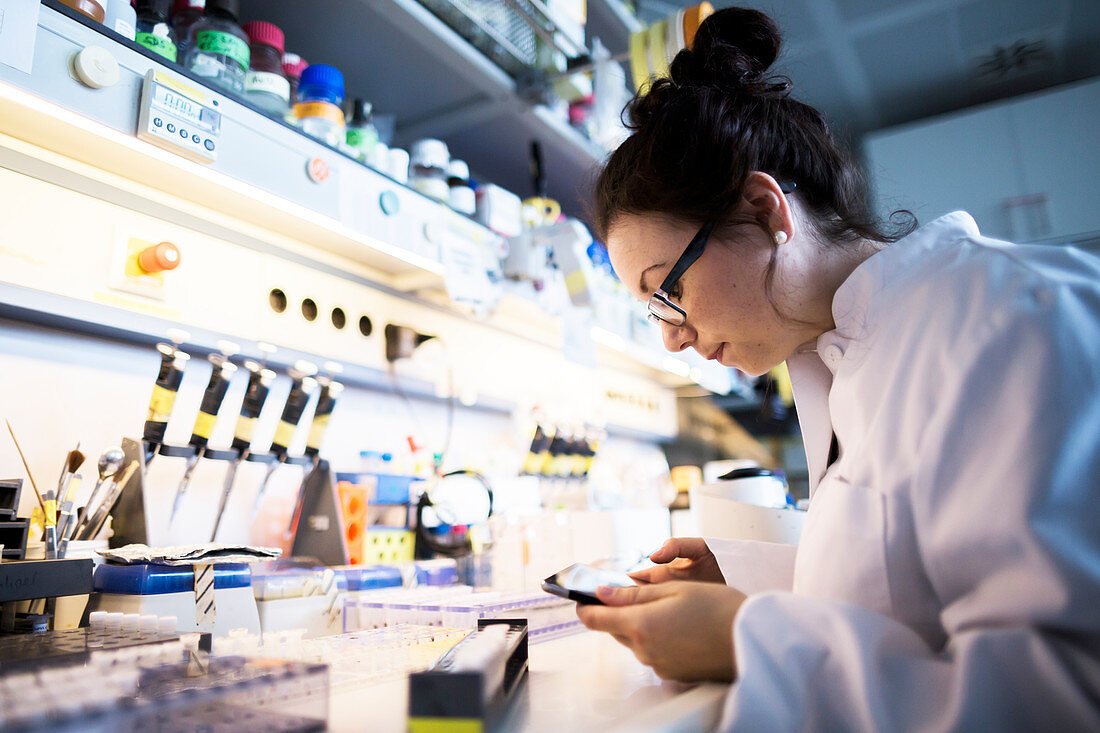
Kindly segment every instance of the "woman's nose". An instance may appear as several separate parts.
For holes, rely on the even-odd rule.
[[[671,352],[679,352],[684,350],[694,341],[696,334],[694,330],[686,324],[679,326],[674,326],[666,322],[662,322],[662,336],[665,348]]]

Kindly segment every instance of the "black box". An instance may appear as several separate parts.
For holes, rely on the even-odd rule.
[[[9,519],[15,519],[19,508],[19,501],[23,483],[21,479],[12,479],[10,480],[0,480],[0,520]]]

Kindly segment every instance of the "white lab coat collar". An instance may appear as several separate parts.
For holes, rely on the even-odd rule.
[[[822,334],[818,338],[799,347],[787,362],[806,452],[811,497],[826,471],[833,430],[829,404],[829,394],[834,376],[842,363],[858,358],[861,352],[861,341],[874,317],[880,295],[913,268],[914,262],[939,247],[955,244],[961,239],[980,236],[976,223],[967,212],[958,211],[940,217],[873,255],[859,265],[837,289],[832,304],[835,328]]]

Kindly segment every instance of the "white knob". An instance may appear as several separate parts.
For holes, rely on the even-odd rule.
[[[117,84],[120,78],[120,74],[118,62],[108,50],[99,46],[89,45],[76,54],[73,59],[73,70],[78,80],[90,88],[97,89],[109,87]]]
[[[233,356],[239,352],[240,348],[238,344],[234,342],[226,340],[220,340],[215,344],[221,354],[227,357]]]
[[[190,333],[185,330],[177,328],[171,328],[166,331],[167,337],[177,346],[188,341],[190,337]]]

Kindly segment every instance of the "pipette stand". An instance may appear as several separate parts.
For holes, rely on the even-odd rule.
[[[134,460],[139,461],[138,470],[134,471],[127,484],[123,489],[112,512],[112,522],[113,534],[109,543],[111,547],[119,547],[133,543],[148,544],[149,535],[145,504],[144,480],[146,472],[146,445],[144,441],[124,437],[122,447],[125,457],[124,467]]]
[[[340,511],[340,504],[331,467],[327,460],[321,459],[305,478],[303,506],[293,541],[291,556],[312,556],[327,566],[349,564],[348,549]]]

